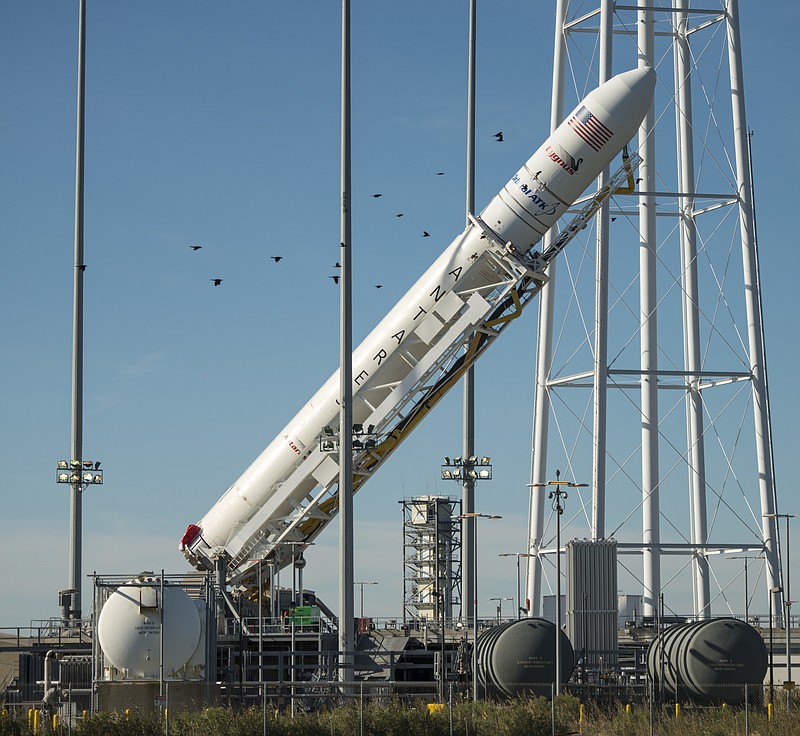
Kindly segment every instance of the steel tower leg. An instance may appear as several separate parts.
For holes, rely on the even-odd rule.
[[[658,367],[656,255],[656,198],[651,194],[656,188],[656,167],[655,113],[652,107],[644,119],[639,135],[639,151],[643,161],[639,168],[644,193],[639,196],[640,263],[640,344],[642,439],[642,470],[643,616],[655,616],[661,591],[660,576],[659,456]],[[638,14],[639,66],[653,66],[655,60],[653,14],[643,9]]]
[[[753,404],[760,498],[762,511],[762,532],[765,544],[767,594],[772,596],[773,610],[781,610],[781,593],[769,593],[773,589],[780,586],[779,554],[777,528],[777,519],[763,517],[777,512],[777,506],[771,448],[771,433],[763,341],[763,330],[751,191],[752,184],[748,162],[747,133],[738,8],[738,0],[729,0],[727,5],[729,68],[731,87],[732,107],[741,238],[744,278],[744,288],[748,328],[748,344],[752,377]]]
[[[698,545],[693,560],[694,602],[696,615],[701,619],[710,616],[710,586],[708,561],[703,548],[708,539],[706,501],[705,459],[703,404],[700,388],[701,354],[696,224],[694,220],[695,198],[691,82],[692,62],[687,33],[688,27],[687,0],[676,0],[676,13],[674,23],[676,126],[678,137],[678,179],[680,193],[680,226],[684,345],[684,365],[686,373],[686,410],[692,543]]]
[[[609,277],[609,208],[606,200],[597,216],[594,336],[594,402],[592,480],[592,519],[591,538],[595,541],[605,538],[606,479],[608,378],[608,299]],[[602,0],[600,18],[600,41],[599,79],[602,84],[611,77],[613,5],[612,0]],[[598,182],[598,189],[606,185],[609,175],[609,167],[601,173]]]
[[[549,424],[550,400],[548,384],[550,363],[552,357],[553,317],[556,277],[556,260],[549,264],[547,271],[549,281],[543,288],[539,297],[539,309],[532,447],[530,483],[544,483],[547,475],[547,440]],[[527,558],[526,595],[529,616],[539,616],[542,572],[541,560],[538,555],[541,547],[544,524],[544,493],[539,489],[530,488],[529,501],[528,554],[533,555]],[[557,0],[554,48],[554,62],[551,104],[551,132],[556,129],[563,119],[564,109],[564,86],[566,59],[566,40],[564,26],[568,4],[567,0]],[[554,236],[549,233],[544,238],[543,249],[548,248]]]

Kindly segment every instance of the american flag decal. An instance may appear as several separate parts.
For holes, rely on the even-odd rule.
[[[599,151],[603,146],[613,135],[612,131],[607,127],[584,106],[581,106],[570,118],[568,122],[569,127],[579,136],[589,144],[595,151]]]

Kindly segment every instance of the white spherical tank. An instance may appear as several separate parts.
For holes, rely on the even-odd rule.
[[[165,583],[163,587],[163,606],[160,600],[162,589],[161,580],[151,577],[140,577],[117,588],[102,607],[97,626],[98,640],[106,660],[126,677],[150,678],[160,676],[162,612],[164,636],[163,657],[164,676],[169,676],[184,667],[196,650],[201,632],[201,624],[197,607],[181,587]]]

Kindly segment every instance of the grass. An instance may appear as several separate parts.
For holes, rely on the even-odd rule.
[[[365,704],[362,710],[358,703],[319,713],[298,714],[294,719],[287,713],[268,709],[265,732],[272,736],[446,736],[551,736],[553,710],[550,701],[540,698],[514,700],[505,704],[464,702],[430,713],[425,703],[405,704],[398,701]],[[586,704],[582,708],[576,697],[562,696],[556,701],[556,733],[590,736],[737,736],[797,736],[800,732],[800,712],[777,708],[771,721],[764,710],[753,708],[748,714],[742,709],[728,707],[684,710],[677,716],[673,707],[651,711],[645,705],[633,707],[628,713],[624,706],[613,709]],[[171,714],[168,733],[175,736],[261,736],[264,732],[264,717],[260,708],[236,712],[222,708],[209,708],[200,712]],[[165,736],[166,723],[155,715],[98,713],[77,722],[71,733],[77,736]],[[0,736],[22,736],[31,733],[26,715],[19,717],[8,715],[0,717]],[[54,732],[51,723],[42,723],[38,734],[69,733],[64,723]]]

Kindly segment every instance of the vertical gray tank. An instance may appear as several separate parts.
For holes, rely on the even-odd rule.
[[[503,700],[512,697],[531,695],[550,696],[555,678],[555,635],[560,635],[561,670],[562,684],[568,681],[574,668],[574,655],[573,648],[567,636],[550,621],[539,618],[526,618],[494,627],[478,637],[476,653],[478,689],[478,698]]]
[[[668,694],[680,700],[688,700],[699,704],[718,703],[740,704],[745,698],[745,683],[753,699],[760,692],[768,666],[768,652],[761,635],[747,623],[734,618],[718,618],[673,626],[665,630],[651,642],[647,652],[647,672],[657,689],[663,688]]]

